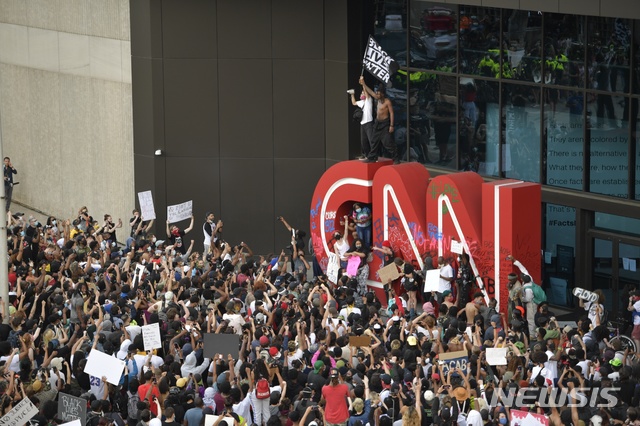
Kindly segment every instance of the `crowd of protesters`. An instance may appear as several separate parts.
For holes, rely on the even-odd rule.
[[[8,323],[0,325],[0,416],[6,415],[25,397],[40,409],[30,425],[59,425],[57,394],[62,393],[87,399],[86,425],[134,425],[313,426],[488,425],[509,424],[514,409],[545,415],[552,425],[640,424],[640,368],[636,354],[611,335],[606,325],[602,292],[576,319],[575,326],[561,327],[546,303],[534,299],[538,289],[523,265],[514,258],[514,272],[502,286],[510,291],[507,315],[496,312],[496,303],[472,284],[466,254],[457,259],[426,258],[426,269],[440,267],[441,286],[438,292],[422,294],[423,273],[396,256],[389,242],[373,248],[366,228],[370,208],[358,205],[351,216],[342,217],[344,232],[332,242],[345,258],[361,257],[361,272],[373,254],[397,265],[401,278],[387,286],[389,304],[342,270],[337,283],[329,282],[305,248],[304,234],[279,218],[292,235],[291,245],[276,255],[257,256],[246,243],[234,243],[223,239],[223,222],[209,212],[203,220],[204,254],[193,249],[200,237],[189,238],[195,219],[184,229],[168,223],[161,234],[135,210],[127,228],[107,214],[98,222],[84,206],[70,221],[50,217],[45,224],[18,214],[10,217],[8,244],[10,293]],[[90,351],[100,351],[126,362],[118,386],[84,372]],[[204,333],[236,333],[241,343],[236,354],[204,353]],[[160,324],[162,348],[145,352],[140,327],[154,322]],[[629,294],[628,315],[633,322],[633,339],[640,340],[640,293]],[[506,365],[490,365],[486,355],[489,348],[507,348]],[[466,361],[453,365],[439,359],[447,353],[466,351]],[[365,339],[369,345],[351,345],[353,335]]]

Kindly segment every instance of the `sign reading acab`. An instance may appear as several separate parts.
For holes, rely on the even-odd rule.
[[[513,180],[486,182],[476,173],[464,172],[432,177],[425,167],[417,163],[393,165],[389,159],[375,163],[348,161],[338,163],[326,171],[317,184],[310,209],[310,228],[314,252],[322,268],[326,270],[329,254],[333,252],[333,233],[344,229],[339,220],[346,214],[350,214],[353,202],[371,204],[373,217],[373,245],[380,247],[383,241],[389,241],[395,254],[419,268],[424,267],[423,260],[428,254],[434,261],[439,255],[452,260],[455,268],[457,255],[450,250],[459,242],[470,257],[470,264],[478,287],[485,289],[485,299],[496,297],[501,311],[506,312],[508,295],[506,288],[507,275],[513,271],[513,264],[505,258],[510,253],[527,267],[536,282],[540,282],[541,212],[541,188],[539,184]],[[369,285],[374,288],[381,300],[386,300],[377,273],[383,261],[378,251],[370,265]]]

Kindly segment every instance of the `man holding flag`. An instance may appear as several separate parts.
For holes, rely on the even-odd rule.
[[[387,98],[384,86],[379,86],[375,92],[367,86],[362,75],[359,82],[367,92],[371,96],[377,100],[377,108],[376,119],[374,125],[371,149],[365,161],[366,163],[377,162],[381,144],[387,150],[394,161],[394,164],[399,164],[400,161],[398,157],[396,144],[392,136],[394,129],[394,116],[393,107],[391,101]]]

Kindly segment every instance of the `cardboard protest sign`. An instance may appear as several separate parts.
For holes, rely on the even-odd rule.
[[[597,302],[598,298],[598,295],[594,293],[584,289],[577,287],[573,289],[573,295],[588,302],[592,302],[593,303]]]
[[[140,210],[142,219],[146,221],[156,219],[156,214],[154,206],[153,199],[151,191],[138,192],[138,197],[140,206]]]
[[[506,357],[507,353],[507,348],[486,348],[486,360],[488,364],[494,366],[498,366],[507,365],[507,361]]]
[[[334,253],[329,253],[328,260],[327,270],[326,272],[328,281],[333,283],[337,283],[340,266],[340,262],[338,256]]]
[[[125,365],[125,362],[101,352],[96,349],[90,351],[84,370],[85,373],[100,379],[104,376],[110,384],[118,385]]]
[[[188,201],[180,204],[172,205],[167,207],[167,220],[171,223],[179,222],[186,219],[190,219],[192,215],[192,201]]]
[[[462,372],[466,374],[467,369],[468,361],[467,351],[463,350],[463,351],[450,352],[444,353],[439,354],[439,366],[441,374],[447,374],[450,369],[460,368]]]
[[[351,256],[348,261],[347,266],[347,275],[351,277],[355,277],[357,274],[358,268],[361,262],[361,258],[357,256]]]
[[[529,412],[518,410],[510,410],[511,418],[510,426],[549,426],[549,418],[541,414],[536,414]]]
[[[439,287],[440,273],[440,269],[433,269],[426,272],[424,292],[438,291]]]
[[[78,420],[82,426],[85,424],[87,412],[87,400],[66,394],[62,393],[58,393],[58,417],[65,422],[71,422],[75,420]]]
[[[400,274],[397,267],[395,263],[392,263],[382,268],[378,272],[378,276],[382,284],[386,284],[398,278]]]
[[[370,337],[365,335],[366,336],[350,336],[349,339],[349,345],[355,347],[371,346],[371,339]]]
[[[154,323],[148,325],[142,326],[142,333],[144,346],[144,350],[147,351],[163,347],[162,346],[161,336],[160,334],[159,323]]]
[[[203,353],[204,357],[212,358],[217,354],[221,354],[226,359],[229,354],[234,358],[238,357],[240,345],[240,336],[236,334],[226,334],[206,333],[203,335],[204,345],[204,349]]]
[[[39,413],[38,409],[28,398],[24,398],[10,411],[0,419],[0,426],[24,426],[32,418]]]

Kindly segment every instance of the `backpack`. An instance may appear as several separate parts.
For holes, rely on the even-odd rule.
[[[263,378],[259,379],[256,385],[256,398],[259,399],[266,399],[270,398],[270,388],[268,380],[266,378]]]
[[[125,397],[121,390],[117,389],[112,398],[112,409],[114,413],[119,413],[122,418],[126,419],[128,414],[128,405],[129,401],[127,397]]]
[[[166,300],[163,295],[163,298],[161,308],[158,312],[158,318],[162,321],[166,323],[168,318],[166,313],[167,309]]]
[[[546,302],[547,298],[546,292],[543,290],[541,286],[534,284],[532,284],[533,298],[533,303],[537,305],[539,305],[544,302]]]
[[[96,414],[91,411],[90,410],[87,414],[86,422],[85,425],[88,426],[98,426],[101,416],[100,414]]]
[[[131,392],[127,391],[128,400],[127,405],[127,417],[133,419],[138,420],[138,409],[137,404],[140,400],[139,396],[137,392],[133,394]]]

